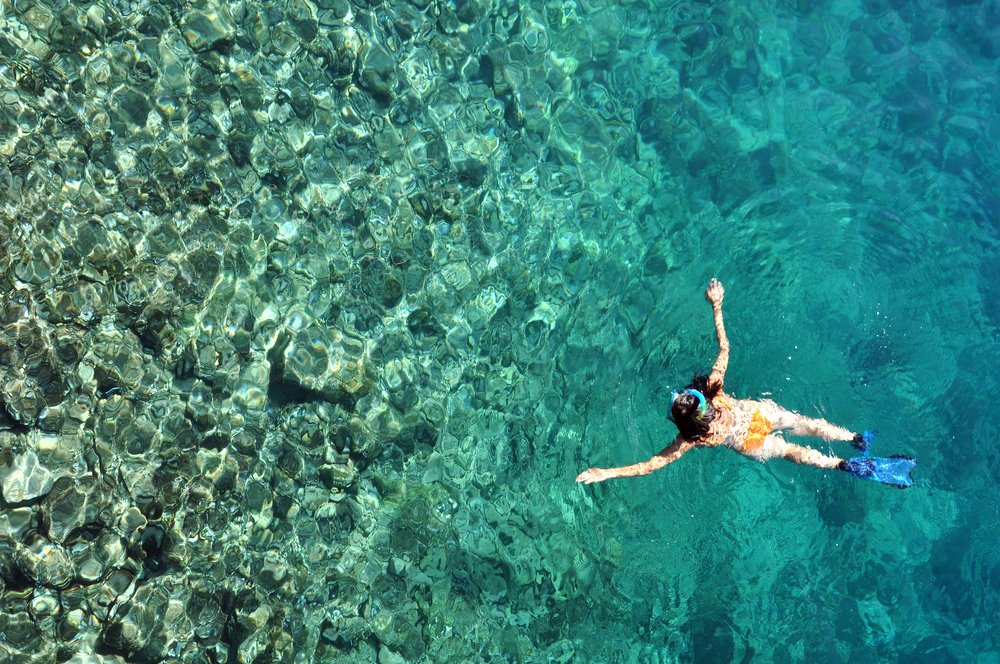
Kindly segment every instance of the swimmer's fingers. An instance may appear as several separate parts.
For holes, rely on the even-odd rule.
[[[575,481],[589,484],[606,480],[609,476],[608,472],[604,469],[600,468],[591,468],[579,474]]]
[[[721,282],[717,278],[712,278],[708,285],[705,295],[708,301],[714,304],[720,304],[723,299],[725,291]]]

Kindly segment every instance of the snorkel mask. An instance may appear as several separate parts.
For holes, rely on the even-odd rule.
[[[699,401],[697,420],[703,420],[707,410],[706,399],[702,392],[695,389],[687,388],[680,392],[672,391],[670,408],[668,414],[668,418],[670,421],[674,421],[672,414],[672,407],[675,400],[682,394],[690,394],[696,397]]]

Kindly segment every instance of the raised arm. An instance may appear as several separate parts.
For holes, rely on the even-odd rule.
[[[708,388],[713,391],[722,389],[729,359],[730,345],[725,330],[722,312],[722,305],[724,294],[724,288],[720,281],[713,277],[706,290],[706,298],[712,305],[715,329],[719,345],[719,352],[708,380]]]
[[[591,483],[598,482],[613,478],[629,477],[649,474],[660,469],[679,458],[695,445],[677,436],[671,444],[646,461],[628,466],[607,469],[601,468],[592,468],[585,471],[576,478],[576,482]]]

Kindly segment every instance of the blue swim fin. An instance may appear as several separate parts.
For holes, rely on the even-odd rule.
[[[879,457],[857,457],[841,462],[840,468],[857,477],[864,479],[871,479],[897,488],[904,489],[912,486],[913,481],[910,475],[917,462],[911,457],[900,455],[896,455],[885,458]]]

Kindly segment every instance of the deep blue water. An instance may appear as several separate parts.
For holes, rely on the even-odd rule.
[[[668,393],[714,361],[714,333],[702,292],[710,275],[725,282],[727,323],[733,351],[726,389],[742,397],[768,395],[790,408],[856,429],[877,429],[879,452],[912,454],[919,459],[916,487],[904,492],[778,461],[762,466],[722,450],[695,452],[652,476],[599,487],[576,521],[584,525],[593,510],[610,517],[624,552],[614,579],[633,607],[637,640],[651,653],[688,653],[696,661],[887,661],[965,661],[997,652],[991,616],[998,599],[997,521],[997,430],[988,413],[998,386],[992,365],[997,353],[997,65],[1000,14],[995,3],[718,4],[662,9],[637,56],[679,62],[680,98],[660,108],[648,99],[637,105],[637,125],[653,150],[652,202],[620,237],[623,269],[601,282],[611,310],[594,332],[577,336],[599,346],[602,360],[581,370],[587,395],[582,450],[592,465],[621,465],[645,458],[673,436],[664,419]]]

